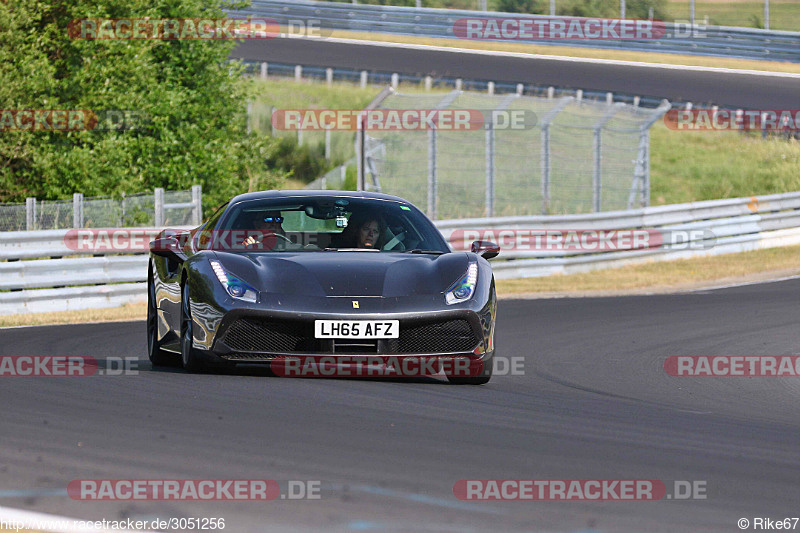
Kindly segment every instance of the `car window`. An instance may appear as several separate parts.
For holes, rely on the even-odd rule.
[[[221,231],[218,246],[249,251],[311,251],[349,249],[374,249],[386,252],[397,252],[412,249],[419,249],[448,252],[449,248],[437,229],[418,209],[408,203],[367,198],[353,198],[328,196],[297,198],[274,198],[242,201],[232,205],[217,227]],[[258,246],[257,241],[265,235],[269,246]]]

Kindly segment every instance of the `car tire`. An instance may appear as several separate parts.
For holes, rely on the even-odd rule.
[[[193,345],[193,323],[191,314],[190,299],[190,292],[187,280],[182,286],[181,297],[180,343],[181,349],[181,360],[184,370],[190,373],[201,373],[207,371],[207,366],[201,359]]]
[[[148,340],[148,358],[153,366],[178,366],[179,359],[177,355],[166,351],[161,348],[161,343],[158,337],[158,318],[156,306],[155,288],[152,279],[148,279],[148,286],[147,330]]]
[[[482,371],[478,376],[467,376],[469,377],[447,375],[447,378],[450,383],[456,385],[482,385],[488,383],[492,377],[493,365],[493,359],[489,358],[488,364],[484,364]]]

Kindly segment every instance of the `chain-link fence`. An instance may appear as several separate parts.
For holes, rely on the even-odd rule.
[[[102,197],[85,197],[79,193],[74,194],[72,200],[61,200],[51,201],[28,198],[25,203],[7,204],[0,204],[0,231],[14,231],[83,228],[124,227],[151,227],[199,225],[202,219],[202,195],[200,186],[195,186],[189,191],[166,191],[157,188],[153,193],[141,193],[124,195],[120,198]]]
[[[628,104],[586,100],[576,97],[549,98],[525,96],[517,94],[493,95],[456,91],[445,94],[406,94],[386,90],[372,105],[381,110],[462,110],[483,117],[481,127],[458,130],[453,128],[402,129],[398,131],[361,129],[357,146],[364,145],[358,179],[359,187],[401,196],[425,209],[432,219],[545,214],[562,214],[631,209],[649,205],[649,129],[671,106],[666,100],[657,108],[645,108]],[[525,119],[513,125],[514,116]]]

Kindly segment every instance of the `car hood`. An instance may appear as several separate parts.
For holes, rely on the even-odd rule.
[[[218,257],[226,269],[259,290],[277,294],[291,294],[309,296],[361,296],[392,297],[442,293],[463,275],[469,265],[468,253],[449,253],[441,255],[409,254],[386,252],[331,252],[229,253],[217,252]]]

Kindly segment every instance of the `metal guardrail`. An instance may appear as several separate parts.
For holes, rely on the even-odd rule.
[[[739,252],[771,247],[800,244],[800,192],[642,208],[637,210],[558,216],[536,216],[446,220],[436,222],[437,226],[453,245],[454,231],[468,229],[605,229],[708,230],[714,234],[713,246],[706,249],[679,249],[659,248],[602,252],[578,251],[502,251],[500,257],[492,262],[497,279],[573,273],[622,266],[627,264]],[[95,253],[95,257],[55,259],[77,253],[66,243],[68,230],[0,233],[0,315],[110,307],[146,300],[147,254],[127,255]]]
[[[538,19],[544,16],[475,11],[370,5],[299,0],[252,0],[252,5],[245,9],[233,11],[234,16],[268,17],[284,24],[294,21],[318,20],[323,28],[364,32],[376,32],[427,37],[454,38],[453,25],[461,18],[489,18],[508,17]],[[655,40],[597,40],[521,41],[541,44],[654,52],[658,52],[800,62],[800,32],[775,31],[732,27],[696,25],[692,28],[687,24],[665,23],[665,37]]]

